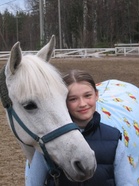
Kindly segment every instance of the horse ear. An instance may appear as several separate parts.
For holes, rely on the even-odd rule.
[[[47,62],[49,62],[50,59],[52,55],[53,51],[55,47],[56,42],[55,39],[55,35],[52,35],[52,36],[48,44],[43,47],[36,55],[41,58]]]
[[[9,69],[13,75],[15,72],[15,71],[20,63],[22,58],[22,52],[20,47],[20,43],[18,42],[16,43],[15,43],[11,50],[10,57],[8,63]]]

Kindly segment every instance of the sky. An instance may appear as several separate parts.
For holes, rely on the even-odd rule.
[[[15,13],[17,10],[22,9],[20,10],[25,10],[25,7],[24,0],[0,0],[0,12],[3,13],[6,8],[7,8],[9,12]]]

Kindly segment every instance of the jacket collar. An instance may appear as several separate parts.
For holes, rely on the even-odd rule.
[[[82,133],[83,135],[86,134],[90,133],[91,131],[95,131],[97,127],[98,128],[100,124],[100,118],[101,118],[99,113],[96,111],[95,111],[93,115],[93,117],[87,125]]]

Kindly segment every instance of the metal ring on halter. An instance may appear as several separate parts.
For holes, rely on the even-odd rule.
[[[53,178],[57,178],[60,177],[60,170],[56,169],[52,169],[54,170],[50,170],[49,173]]]

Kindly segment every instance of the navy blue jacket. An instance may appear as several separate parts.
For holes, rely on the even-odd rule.
[[[114,162],[116,151],[116,149],[118,144],[118,140],[121,139],[121,134],[119,130],[110,126],[100,123],[100,114],[96,112],[95,112],[93,116],[93,118],[87,125],[85,129],[82,133],[84,137],[90,146],[94,151],[96,156],[97,164],[97,168],[95,173],[93,177],[90,179],[82,183],[77,183],[69,181],[64,174],[62,172],[59,180],[59,185],[62,186],[111,186],[115,186],[114,175]]]

